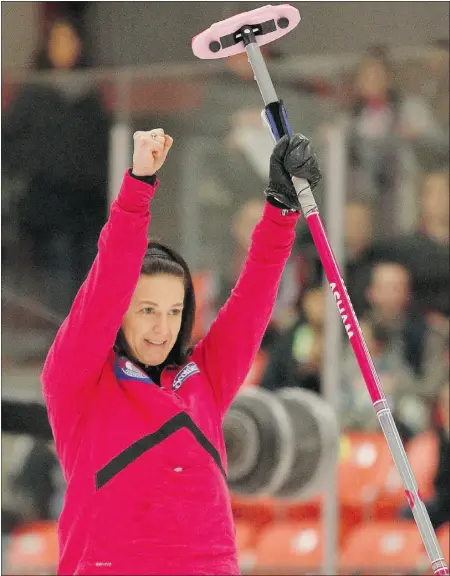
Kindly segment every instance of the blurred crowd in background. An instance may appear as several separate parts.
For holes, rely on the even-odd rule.
[[[426,502],[435,528],[450,522],[449,385],[449,50],[447,38],[432,41],[422,61],[396,67],[386,46],[368,46],[354,71],[330,79],[318,77],[285,80],[278,86],[293,125],[309,136],[318,149],[329,126],[338,120],[345,127],[348,169],[345,207],[343,274],[349,294],[405,446],[424,435],[435,437],[434,453],[424,455],[434,461],[433,492]],[[70,81],[70,74],[62,81],[16,85],[2,112],[2,201],[3,333],[12,334],[2,346],[2,369],[27,366],[38,372],[56,330],[95,257],[97,238],[108,211],[108,154],[113,115],[107,90],[101,83]],[[195,338],[200,339],[237,279],[247,253],[254,225],[262,214],[271,140],[263,136],[260,117],[261,99],[245,56],[226,59],[222,72],[204,80],[200,105],[182,113],[142,116],[135,121],[139,130],[161,125],[176,138],[190,131],[199,142],[206,142],[208,158],[197,178],[197,200],[202,204],[204,227],[199,234],[205,248],[195,270],[198,304]],[[326,354],[324,347],[325,296],[327,292],[320,262],[306,224],[301,221],[292,255],[283,278],[275,311],[253,369],[244,385],[274,390],[286,386],[302,387],[322,395],[321,377]],[[26,523],[57,520],[64,498],[64,485],[42,405],[28,405],[26,413],[14,401],[2,402],[2,431],[17,434],[6,448],[2,508],[2,540]],[[90,59],[81,16],[60,10],[48,24],[45,40],[35,55],[36,71],[89,69]],[[352,350],[343,337],[338,409],[342,434],[354,432],[380,433],[378,421]],[[175,194],[182,183],[178,173],[182,159],[175,154],[162,178],[161,194]],[[172,216],[168,205],[156,205],[158,232],[174,228],[184,215]],[[270,48],[263,50],[269,63],[283,60],[283,55]],[[167,237],[177,244],[177,233],[167,232]],[[398,517],[408,517],[408,511],[399,507]],[[28,425],[33,435],[22,435]]]

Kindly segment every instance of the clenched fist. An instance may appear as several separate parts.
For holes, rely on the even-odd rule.
[[[159,128],[148,131],[136,131],[133,136],[134,141],[133,162],[133,166],[132,173],[136,176],[152,176],[159,170],[164,163],[168,152],[173,143],[173,139],[169,135],[165,134],[163,129]]]

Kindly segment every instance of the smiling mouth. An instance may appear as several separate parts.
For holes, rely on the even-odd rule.
[[[166,341],[161,341],[151,340],[145,339],[145,342],[150,345],[156,346],[160,346],[161,347],[166,344]]]

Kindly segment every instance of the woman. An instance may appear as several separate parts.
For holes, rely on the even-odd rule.
[[[434,432],[437,442],[436,450],[437,454],[435,455],[437,462],[435,474],[433,482],[434,492],[433,497],[425,501],[425,506],[430,517],[430,520],[435,530],[439,529],[443,524],[450,522],[450,454],[449,405],[449,389],[448,372],[442,383],[436,399],[432,406],[431,413],[431,424],[430,431]],[[400,510],[399,517],[405,519],[412,519],[413,517],[410,506],[406,506]],[[433,458],[432,454],[429,458]]]
[[[427,404],[420,395],[423,390],[423,382],[416,376],[405,358],[401,347],[391,340],[388,327],[371,316],[361,318],[360,324],[369,352],[384,389],[401,437],[405,444],[416,435],[424,431],[429,424],[429,417]],[[353,352],[348,344],[344,352],[343,361],[341,387],[341,426],[343,430],[356,430],[377,431],[379,424]]]
[[[368,49],[358,68],[353,87],[354,101],[349,113],[349,150],[350,156],[352,188],[365,195],[380,212],[375,219],[377,225],[376,236],[392,236],[394,223],[392,219],[396,204],[396,190],[399,180],[399,141],[397,129],[402,106],[402,101],[394,83],[394,75],[388,54],[383,47],[374,47]]]
[[[323,351],[323,328],[325,308],[325,294],[322,280],[303,287],[303,294],[299,305],[298,316],[293,325],[284,330],[275,341],[269,353],[268,362],[263,375],[260,386],[269,390],[276,390],[286,387],[299,387],[320,394],[321,390],[321,370]]]
[[[247,262],[234,291],[203,340],[192,350],[188,349],[195,308],[191,276],[182,258],[169,248],[146,240],[150,218],[149,205],[158,184],[156,173],[163,164],[173,139],[159,129],[134,134],[133,169],[126,173],[120,193],[111,206],[110,217],[100,236],[96,260],[49,352],[43,371],[43,388],[58,453],[67,482],[66,500],[59,524],[60,544],[59,574],[238,574],[234,529],[226,480],[226,452],[220,424],[250,367],[270,317],[283,267],[291,250],[300,207],[289,173],[307,179],[313,188],[322,177],[307,139],[300,135],[285,137],[276,145],[271,160],[269,187],[264,191],[269,201],[254,234]]]
[[[109,131],[110,119],[98,88],[90,78],[82,78],[77,72],[89,68],[89,53],[83,27],[74,16],[57,17],[49,25],[34,63],[36,71],[47,73],[49,80],[44,83],[28,83],[21,87],[14,101],[7,110],[2,128],[2,157],[7,175],[23,182],[23,194],[17,202],[17,221],[19,237],[29,251],[32,266],[39,274],[37,279],[42,287],[40,300],[61,316],[68,314],[71,303],[95,256],[95,245],[107,212],[107,191]],[[11,266],[24,274],[21,259],[11,255]]]

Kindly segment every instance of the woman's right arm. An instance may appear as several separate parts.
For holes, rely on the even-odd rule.
[[[127,171],[117,199],[112,203],[109,218],[100,235],[97,255],[90,271],[75,299],[70,312],[60,328],[47,356],[42,375],[43,389],[51,420],[56,408],[60,421],[67,416],[81,413],[94,389],[104,365],[113,346],[139,277],[142,263],[147,247],[147,233],[150,220],[149,203],[154,194],[157,184],[156,177],[147,179],[154,184],[135,178]],[[148,133],[136,133],[144,136],[139,140],[135,139],[135,148],[133,162],[133,175],[142,177],[154,175],[164,161],[172,141],[170,137],[163,135],[162,142],[151,138]],[[151,159],[148,163],[135,159],[140,154],[143,158],[146,154]],[[165,137],[170,139],[166,146]]]
[[[147,246],[147,231],[150,220],[149,202],[155,191],[156,183],[150,185],[136,179],[126,172],[118,198],[112,204],[109,218],[100,235],[97,256],[87,277],[76,296],[69,314],[60,328],[47,356],[43,371],[42,379],[46,398],[59,398],[65,402],[82,404],[86,392],[97,380],[114,342],[138,279],[142,262]]]

